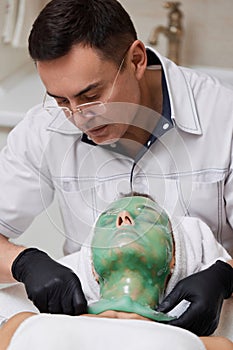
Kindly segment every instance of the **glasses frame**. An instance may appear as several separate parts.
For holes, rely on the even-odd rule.
[[[46,111],[51,112],[51,110],[62,110],[68,118],[74,117],[77,113],[83,117],[89,118],[95,116],[103,114],[106,112],[106,105],[109,101],[113,93],[118,77],[121,72],[123,66],[128,52],[132,44],[130,44],[130,45],[125,52],[117,71],[115,78],[114,78],[110,92],[106,100],[104,101],[94,101],[78,105],[71,110],[69,107],[57,106],[45,106],[47,95],[48,95],[46,91],[42,104],[43,107]],[[97,106],[101,111],[102,112],[97,112]]]

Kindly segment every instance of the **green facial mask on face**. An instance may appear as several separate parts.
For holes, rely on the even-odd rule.
[[[168,276],[170,272],[170,265],[172,260],[173,248],[173,242],[170,222],[166,213],[154,202],[150,199],[142,196],[137,196],[133,197],[127,197],[117,200],[109,206],[105,212],[101,214],[96,223],[92,243],[92,251],[93,265],[99,279],[101,300],[91,305],[88,310],[89,313],[98,314],[107,310],[121,311],[135,313],[157,321],[164,321],[171,320],[172,317],[154,310],[163,294],[165,289]]]

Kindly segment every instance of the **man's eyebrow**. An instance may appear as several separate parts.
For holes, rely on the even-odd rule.
[[[94,83],[89,85],[84,89],[74,95],[73,97],[76,98],[99,86],[100,84],[100,82],[96,82],[98,83]],[[48,91],[47,90],[47,94],[51,97],[56,98],[66,98],[62,96],[58,96],[53,94]]]

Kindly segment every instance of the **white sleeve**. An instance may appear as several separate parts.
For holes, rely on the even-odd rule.
[[[227,261],[232,259],[231,257],[226,250],[215,238],[213,234],[208,225],[207,225],[203,222],[200,220],[198,220],[198,225],[199,223],[200,230],[202,237],[202,246],[203,260],[202,262],[204,266],[203,265],[203,269],[212,264],[217,260]]]
[[[219,259],[225,261],[230,260],[231,257],[220,243],[218,243],[211,230],[208,225],[201,220],[197,218],[185,217],[182,223],[184,230],[184,237],[186,249],[187,260],[187,269],[188,275],[200,270],[204,269],[214,263]]]
[[[41,137],[40,125],[33,125],[34,121],[29,115],[12,130],[8,137],[7,144],[3,149],[0,155],[0,233],[8,237],[15,238],[25,231],[32,222],[34,218],[48,206],[52,202],[54,194],[54,189],[44,162],[43,161],[43,155]]]

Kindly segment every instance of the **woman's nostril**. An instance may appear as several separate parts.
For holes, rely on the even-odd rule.
[[[128,212],[123,212],[119,214],[117,218],[116,223],[118,227],[124,225],[133,225],[134,223],[132,218]]]
[[[132,221],[130,217],[129,216],[125,216],[125,223],[130,224],[132,224]]]
[[[122,217],[120,217],[122,216],[118,217],[118,224],[119,226],[122,225],[123,221]]]

